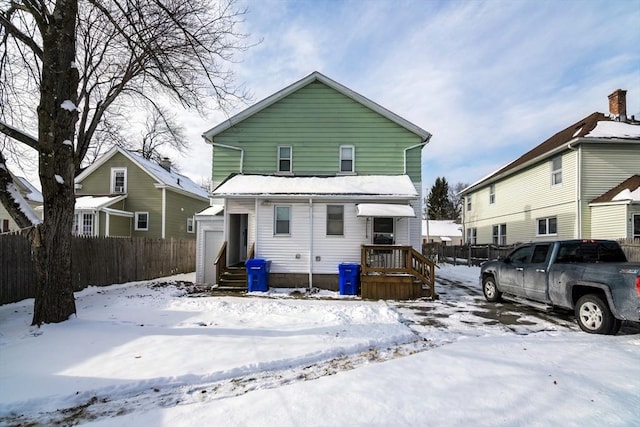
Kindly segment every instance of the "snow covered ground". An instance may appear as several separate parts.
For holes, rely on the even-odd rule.
[[[203,296],[187,292],[194,275],[182,275],[160,280],[86,289],[76,294],[78,316],[61,324],[30,327],[33,300],[0,306],[0,425],[84,425],[107,426],[135,425],[154,426],[348,426],[535,425],[636,426],[640,415],[640,332],[636,326],[625,326],[618,336],[595,336],[580,332],[569,314],[550,315],[509,304],[492,305],[484,302],[477,282],[478,268],[445,266],[437,270],[440,300],[403,302],[366,301],[325,291],[303,296],[290,290],[239,296]]]

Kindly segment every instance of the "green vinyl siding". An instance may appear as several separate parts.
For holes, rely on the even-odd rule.
[[[180,239],[196,239],[196,233],[187,233],[187,218],[194,217],[194,215],[208,207],[210,203],[197,200],[171,191],[167,191],[166,208],[166,219],[165,230],[166,236],[169,236]]]
[[[277,172],[277,146],[288,145],[292,147],[292,173],[298,175],[336,175],[339,171],[339,147],[343,145],[354,145],[355,173],[364,175],[377,174],[403,174],[405,149],[421,142],[421,138],[383,116],[320,82],[314,82],[302,88],[274,104],[238,123],[215,137],[213,142],[244,149],[244,166],[242,172],[249,173],[269,174]],[[219,183],[232,173],[240,173],[240,151],[214,145],[213,156],[213,182]],[[408,150],[407,172],[414,182],[421,182],[421,149]]]
[[[122,216],[110,215],[109,222],[109,235],[112,237],[130,237],[133,229],[133,218],[129,217]]]

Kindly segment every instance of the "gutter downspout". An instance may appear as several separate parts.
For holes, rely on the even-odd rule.
[[[208,140],[207,138],[203,137],[206,143],[212,145],[212,147],[217,147],[235,150],[240,151],[240,163],[239,172],[243,174],[244,158],[244,149],[242,148],[229,145],[225,144],[217,143],[213,141]]]
[[[309,259],[309,290],[313,289],[313,272],[312,274],[313,266],[313,246],[314,242],[313,235],[314,231],[313,224],[313,199],[309,197],[309,214],[310,222],[309,220],[310,227],[309,231],[310,235]]]
[[[431,135],[429,135],[425,140],[420,143],[407,147],[402,151],[404,152],[403,159],[403,174],[406,175],[407,173],[407,153],[408,151],[418,147],[423,147],[430,142]]]
[[[572,143],[577,141],[572,141],[567,144],[567,148],[573,151],[577,151],[577,160],[576,183],[576,222],[577,232],[575,238],[582,239],[582,222],[581,217],[582,213],[581,198],[581,157],[582,151],[580,146],[577,148],[572,147]]]

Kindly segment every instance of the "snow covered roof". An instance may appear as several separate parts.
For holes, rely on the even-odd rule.
[[[406,217],[415,218],[416,215],[412,206],[408,205],[398,204],[367,203],[366,203],[356,204],[357,212],[357,216],[362,217]]]
[[[428,230],[427,227],[427,220],[422,220],[422,235],[437,236],[462,237],[462,225],[457,223],[453,220],[428,220]]]
[[[220,185],[213,193],[213,197],[247,197],[270,196],[287,196],[291,197],[302,196],[377,196],[410,199],[417,198],[418,194],[410,178],[406,175],[383,175],[315,177],[292,177],[257,175],[236,175]]]
[[[462,190],[460,194],[464,195],[475,188],[486,185],[500,178],[516,172],[527,166],[556,154],[561,151],[568,149],[569,145],[574,146],[584,142],[594,142],[598,140],[624,140],[635,143],[640,143],[640,124],[615,121],[603,113],[595,112],[559,132],[518,158]]]
[[[640,202],[640,175],[633,175],[618,185],[592,201],[589,203],[627,202]]]
[[[26,178],[19,176],[14,176],[15,180],[19,181],[18,185],[20,185],[24,188],[25,192],[25,198],[29,201],[35,203],[43,203],[43,197],[42,193],[31,184]]]
[[[79,183],[117,153],[120,153],[136,164],[155,180],[157,181],[158,185],[163,185],[180,192],[203,199],[208,199],[208,192],[204,189],[185,176],[173,171],[168,171],[160,165],[146,159],[141,156],[119,147],[113,147],[112,149],[76,177],[75,182]]]
[[[220,213],[224,210],[224,206],[222,205],[213,205],[196,214],[196,217],[201,216],[214,216]]]
[[[76,198],[75,207],[76,210],[99,210],[107,207],[127,197],[124,195],[119,195],[117,196],[80,196]]]
[[[427,141],[431,137],[430,133],[376,103],[341,84],[329,78],[317,71],[315,71],[302,79],[290,85],[237,114],[222,123],[203,133],[205,139],[210,140],[215,136],[279,101],[302,88],[316,81],[320,82],[342,94],[367,107],[408,130],[413,133],[421,137],[423,141]]]

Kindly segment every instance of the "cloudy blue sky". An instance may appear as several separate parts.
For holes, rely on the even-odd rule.
[[[459,182],[472,183],[522,154],[556,132],[595,111],[608,112],[607,96],[617,88],[627,89],[627,113],[640,115],[640,0],[518,1],[496,0],[484,1],[380,0],[324,1],[244,0],[240,4],[249,7],[243,30],[261,43],[238,56],[239,63],[234,66],[238,81],[251,91],[256,102],[316,70],[369,98],[432,133],[432,139],[423,152],[423,185],[428,190],[438,176],[444,176],[452,184]],[[180,161],[182,172],[197,180],[210,174],[210,147],[203,143],[199,135],[225,118],[221,113],[214,113],[205,120],[189,118],[189,129],[193,132],[191,154]]]

